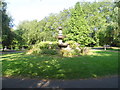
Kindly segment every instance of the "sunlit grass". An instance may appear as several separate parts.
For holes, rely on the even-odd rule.
[[[118,51],[120,51],[120,48],[118,47],[110,47],[112,48],[107,48],[107,50]]]
[[[9,76],[18,77],[25,77],[34,78],[51,79],[73,79],[88,78],[104,76],[108,75],[114,75],[118,74],[118,53],[116,52],[97,51],[92,51],[94,52],[89,55],[87,55],[76,57],[58,57],[53,55],[49,56],[45,55],[27,55],[23,53],[7,54],[3,55],[2,62],[3,77],[4,76],[6,76],[11,77]]]

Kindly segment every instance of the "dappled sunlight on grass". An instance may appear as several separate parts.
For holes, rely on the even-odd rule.
[[[120,47],[110,47],[112,48],[107,48],[107,50],[119,51],[120,51]]]
[[[110,55],[114,54],[118,55],[119,52],[114,52],[114,53],[106,51],[100,51],[102,50],[98,51],[94,51],[90,52],[89,56],[90,55],[101,56],[112,56]]]
[[[95,56],[103,56],[103,54],[99,53],[95,53],[91,55]],[[111,54],[104,54],[104,56],[111,56]]]
[[[45,55],[28,55],[21,53],[9,54],[3,55],[2,61],[3,65],[3,76],[15,76],[35,78],[50,79],[69,79],[86,78],[97,77],[107,75],[112,75],[117,74],[118,64],[118,60],[117,55],[119,55],[115,52],[108,52],[100,51],[96,51],[91,55],[87,55],[76,57],[60,57],[62,58],[53,55],[49,56]]]

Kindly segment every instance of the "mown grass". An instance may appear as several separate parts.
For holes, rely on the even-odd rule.
[[[106,50],[118,51],[120,51],[120,48],[107,48]]]
[[[117,75],[118,73],[118,53],[116,52],[97,51],[96,51],[94,51],[92,55],[88,55],[76,57],[59,57],[52,55],[54,56],[40,55],[27,55],[24,53],[6,54],[1,56],[2,58],[0,61],[1,64],[2,62],[2,73],[5,78],[5,76],[12,77],[25,77],[32,78],[49,79],[80,79],[97,77],[113,75]]]
[[[120,47],[110,47],[106,48],[106,50],[115,51],[120,51]],[[101,46],[102,47],[92,47],[92,49],[103,50],[105,49]]]

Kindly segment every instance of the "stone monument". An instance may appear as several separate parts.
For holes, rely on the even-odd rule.
[[[67,43],[63,43],[63,40],[65,36],[63,36],[62,31],[62,27],[58,27],[59,31],[58,35],[57,39],[58,37],[58,47],[59,45],[60,49],[65,48],[69,45]]]

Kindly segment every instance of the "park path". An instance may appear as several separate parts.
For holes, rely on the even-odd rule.
[[[86,79],[80,80],[82,79],[78,80],[46,80],[30,79],[22,79],[18,78],[20,79],[15,78],[0,78],[1,79],[2,79],[2,88],[118,88],[118,77],[116,76],[112,76],[114,77],[110,77],[95,79]],[[119,79],[120,81],[120,78]]]

